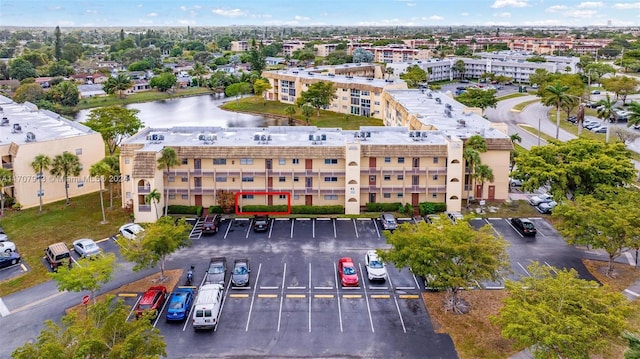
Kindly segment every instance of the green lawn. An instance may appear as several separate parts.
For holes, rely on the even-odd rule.
[[[80,100],[77,106],[73,108],[74,111],[105,106],[122,105],[134,103],[138,103],[156,101],[170,98],[174,98],[214,93],[206,87],[190,87],[185,89],[181,89],[172,94],[165,92],[160,92],[156,90],[147,91],[129,95],[126,95],[123,99],[113,95],[102,97],[96,97]]]
[[[533,99],[535,100],[526,101],[518,104],[513,107],[513,109],[520,111],[521,111],[527,106],[533,103],[539,102],[541,100],[539,99]]]
[[[520,97],[525,96],[529,95],[528,94],[518,93],[513,93],[508,95],[502,96],[497,98],[497,101],[507,100],[508,99]]]
[[[102,217],[98,192],[73,198],[70,205],[66,206],[64,200],[43,206],[43,212],[39,214],[38,207],[17,211],[6,210],[6,216],[0,220],[0,224],[7,234],[11,241],[16,243],[17,249],[30,269],[29,272],[17,278],[4,282],[0,286],[0,297],[32,286],[48,280],[47,269],[41,262],[44,250],[50,243],[63,242],[70,246],[73,240],[81,238],[103,239],[115,234],[120,226],[128,221],[129,216],[121,207],[120,198],[114,198],[114,209],[106,209],[108,224],[100,224]],[[104,191],[105,207],[109,205],[109,193]]]
[[[297,106],[274,101],[266,101],[260,97],[254,96],[240,99],[236,101],[229,101],[220,108],[233,111],[258,114],[283,118],[288,118],[285,112],[285,108],[292,106],[296,109],[296,113],[293,115],[293,119],[298,125],[306,125],[306,120]],[[330,111],[321,110],[319,118],[315,112],[309,119],[309,125],[320,127],[341,128],[347,130],[355,130],[360,128],[360,126],[383,126],[382,120],[368,117],[342,114]]]

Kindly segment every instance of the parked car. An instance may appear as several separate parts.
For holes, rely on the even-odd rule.
[[[193,310],[192,320],[193,330],[208,329],[213,329],[217,326],[222,306],[224,290],[223,286],[219,284],[205,284],[199,288],[196,298]]]
[[[254,218],[253,226],[253,230],[256,232],[263,232],[268,230],[269,226],[270,219],[269,219],[268,215],[256,215]]]
[[[210,261],[208,269],[206,275],[205,284],[220,284],[224,285],[225,281],[227,266],[226,257],[213,257]]]
[[[599,127],[602,126],[602,123],[598,122],[591,122],[584,125],[584,128],[591,130],[593,128]]]
[[[249,259],[245,258],[234,259],[234,264],[232,274],[231,276],[232,286],[237,287],[244,287],[249,285],[250,277],[250,268]]]
[[[180,321],[185,319],[193,303],[195,295],[194,290],[191,288],[179,287],[170,294],[167,311],[166,318],[167,321]]]
[[[570,116],[567,118],[567,122],[568,121],[575,124],[576,122],[577,124],[577,117],[575,116]]]
[[[383,213],[380,215],[380,219],[383,229],[385,230],[389,230],[394,231],[397,227],[397,222],[393,214],[389,213]]]
[[[519,179],[509,178],[509,185],[512,187],[518,187],[522,186],[522,183],[523,181]]]
[[[456,223],[459,221],[464,219],[464,216],[459,212],[447,212],[447,215],[452,222],[453,223],[455,224]]]
[[[120,234],[125,238],[133,240],[137,238],[138,235],[144,232],[144,228],[140,225],[136,223],[129,223],[120,227],[119,230]]]
[[[20,262],[21,258],[21,257],[18,252],[12,251],[10,252],[0,252],[0,268],[3,268],[11,266],[16,264]]]
[[[511,218],[511,223],[516,230],[522,234],[524,236],[535,236],[537,232],[537,231],[533,223],[529,219],[525,218],[521,218],[513,217],[515,218]]]
[[[533,206],[537,206],[542,203],[550,202],[553,200],[553,196],[550,194],[547,193],[539,195],[530,197],[528,202]]]
[[[375,250],[368,250],[365,256],[365,268],[367,272],[367,276],[370,281],[376,280],[385,281],[387,274],[386,267],[382,261],[379,258]]]
[[[217,233],[219,229],[219,225],[221,221],[221,216],[217,214],[211,214],[213,215],[208,215],[203,219],[202,226],[202,233],[205,234],[213,234]]]
[[[602,126],[598,127],[591,129],[592,132],[597,133],[606,133],[607,131],[607,126]]]
[[[341,284],[343,286],[359,286],[359,281],[356,268],[353,261],[350,257],[344,257],[339,259],[338,264],[338,270],[340,278]]]
[[[6,253],[10,253],[11,252],[16,251],[16,246],[14,242],[8,241],[2,241],[4,242],[0,242],[0,252]]]
[[[85,239],[78,239],[73,242],[73,248],[76,253],[81,257],[85,257],[90,258],[95,256],[101,253],[101,249],[92,239],[88,239],[84,238]]]
[[[544,214],[548,214],[552,213],[552,210],[556,207],[558,203],[554,201],[552,201],[548,202],[539,204],[536,208],[540,213]]]
[[[165,301],[167,293],[166,287],[162,286],[152,286],[145,292],[136,307],[136,317],[138,318],[142,316],[144,312],[149,311],[154,311],[153,318],[157,317],[157,316],[163,305]]]
[[[45,249],[45,258],[49,264],[52,270],[56,271],[59,266],[67,264],[67,265],[71,262],[70,252],[66,244],[62,242],[58,242],[50,245]]]
[[[593,90],[592,89],[591,94],[595,95],[599,95],[602,93],[598,90]]]
[[[8,237],[4,231],[2,227],[0,227],[0,242],[8,241]]]

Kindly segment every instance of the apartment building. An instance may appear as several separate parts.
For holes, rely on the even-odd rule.
[[[240,40],[242,41],[231,41],[230,51],[234,52],[241,52],[248,51],[250,48],[250,42],[245,40]]]
[[[336,43],[330,43],[328,44],[318,44],[314,45],[314,48],[316,56],[325,57],[332,53],[336,50],[336,46],[340,44]]]
[[[413,61],[430,59],[431,55],[431,51],[427,49],[417,49],[409,48],[403,45],[375,46],[354,46],[353,44],[349,44],[348,49],[348,54],[352,55],[356,48],[361,48],[374,54],[374,62],[385,63],[392,63]]]
[[[31,165],[37,155],[44,154],[52,159],[66,151],[78,156],[82,167],[80,175],[69,177],[68,196],[73,197],[97,191],[99,187],[98,179],[89,177],[89,167],[105,158],[104,143],[100,134],[78,123],[67,120],[52,112],[39,110],[32,103],[20,104],[0,95],[0,154],[3,168],[12,171],[14,180],[12,185],[5,187],[5,195],[12,197],[25,208],[38,206],[40,196],[45,204],[65,199],[65,186],[62,177],[52,176],[47,170],[42,175],[42,192],[40,192],[40,180]]]
[[[282,46],[282,50],[283,56],[292,56],[295,51],[304,49],[306,42],[300,41],[285,41]]]

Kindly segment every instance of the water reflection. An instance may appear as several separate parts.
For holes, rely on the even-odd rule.
[[[261,127],[279,125],[287,125],[287,120],[267,118],[263,116],[238,113],[226,111],[219,108],[222,103],[229,101],[229,99],[219,99],[212,95],[197,96],[126,105],[126,107],[140,110],[138,116],[145,126],[158,128],[180,126],[208,126],[231,127]],[[81,110],[73,118],[80,122],[85,121],[91,110]]]

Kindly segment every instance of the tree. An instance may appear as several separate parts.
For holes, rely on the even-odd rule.
[[[198,84],[200,87],[204,83],[203,79],[203,75],[207,74],[209,72],[207,68],[203,64],[199,62],[195,62],[193,68],[190,72],[191,76],[196,76],[198,79]]]
[[[59,61],[62,59],[62,46],[61,31],[59,27],[60,26],[56,26],[54,33],[55,38],[54,43],[54,55],[56,60]]]
[[[16,80],[21,81],[27,78],[33,78],[37,77],[36,71],[30,62],[22,58],[17,58],[10,63],[9,74],[11,78]]]
[[[152,88],[156,88],[162,92],[169,90],[177,84],[177,78],[173,73],[169,72],[164,72],[160,74],[151,78],[149,84]]]
[[[510,135],[510,139],[512,143],[512,148],[510,151],[510,171],[514,171],[513,170],[515,163],[515,159],[516,159],[518,155],[518,151],[516,149],[516,142],[521,144],[522,140],[522,139],[518,132]]]
[[[496,94],[497,90],[486,90],[475,88],[466,88],[468,89],[454,99],[467,106],[472,107],[476,107],[480,108],[484,111],[487,107],[496,108],[497,104]]]
[[[314,109],[313,107],[308,104],[304,104],[301,108],[302,113],[305,118],[306,124],[309,125],[310,123],[310,118],[313,113]]]
[[[370,51],[366,50],[362,48],[356,48],[353,52],[353,62],[356,63],[368,63],[373,62],[374,58],[374,54]]]
[[[25,83],[19,85],[14,94],[13,98],[15,102],[22,103],[26,102],[37,103],[46,96],[44,90],[40,84],[33,82]]]
[[[103,86],[104,91],[109,94],[118,94],[120,98],[124,98],[124,91],[132,87],[134,83],[126,74],[119,74],[115,77],[111,77],[107,80]]]
[[[467,201],[469,201],[469,192],[472,188],[472,181],[475,177],[474,174],[477,167],[481,162],[480,154],[487,151],[487,147],[486,140],[482,136],[478,135],[473,135],[464,143],[463,156],[466,163],[466,171],[470,174],[468,175],[467,192]]]
[[[553,142],[545,146],[534,147],[528,152],[521,153],[516,160],[516,170],[512,173],[512,177],[523,180],[523,191],[533,191],[543,186],[550,186],[550,190],[557,198],[573,198],[577,195],[593,193],[596,188],[601,185],[608,185],[616,187],[626,185],[636,178],[637,173],[630,158],[630,154],[623,143],[606,144],[599,141],[581,138],[563,142]]]
[[[409,88],[417,88],[421,83],[425,83],[428,79],[428,75],[426,71],[421,68],[417,65],[414,65],[407,67],[404,73],[400,74],[400,78],[406,82]]]
[[[626,316],[630,311],[625,297],[604,287],[595,282],[579,279],[578,274],[574,269],[559,269],[535,263],[527,268],[531,275],[519,281],[506,280],[506,288],[509,293],[498,315],[491,319],[501,327],[503,337],[514,340],[519,347],[530,347],[536,358],[589,358],[593,354],[606,354],[613,342],[621,342],[619,337],[626,325]]]
[[[166,345],[158,329],[153,327],[152,320],[127,320],[130,313],[131,308],[121,300],[115,301],[112,296],[87,308],[86,314],[81,314],[76,310],[63,317],[60,324],[50,320],[46,321],[43,329],[36,340],[14,350],[11,357],[15,359],[48,358],[123,358],[129,359],[144,358],[158,358],[166,355],[165,349]]]
[[[235,197],[233,192],[220,189],[218,189],[215,196],[216,198],[216,202],[222,209],[224,213],[231,213],[234,211],[235,203]]]
[[[465,78],[466,66],[463,60],[459,59],[461,60],[457,60],[453,65],[451,70],[460,75],[460,76],[463,80]]]
[[[68,191],[69,186],[68,179],[69,175],[74,176],[79,176],[81,169],[81,165],[78,156],[69,152],[65,151],[63,154],[55,156],[52,162],[50,173],[55,176],[62,176],[63,181],[65,186],[66,204],[69,205],[70,203]]]
[[[492,169],[488,165],[484,164],[478,164],[474,170],[473,176],[475,180],[480,182],[480,188],[481,198],[484,191],[484,183],[488,181],[489,182],[494,182],[494,175]]]
[[[266,80],[261,78],[256,80],[253,84],[253,90],[255,95],[262,97],[264,92],[269,89],[271,89],[271,85],[268,80]]]
[[[100,202],[102,213],[102,224],[107,223],[106,218],[104,206],[103,193],[103,177],[108,176],[111,172],[110,168],[108,164],[102,161],[96,163],[90,167],[89,172],[91,177],[97,177],[99,182],[99,190]]]
[[[51,158],[44,154],[40,154],[35,157],[33,163],[32,161],[30,165],[36,175],[37,180],[38,178],[39,186],[38,196],[39,198],[39,213],[42,213],[43,199],[44,193],[42,189],[42,185],[44,178],[44,171],[49,169],[51,162]]]
[[[286,115],[287,115],[290,125],[291,124],[293,123],[293,116],[296,112],[296,108],[293,106],[287,106],[284,110]]]
[[[621,336],[628,341],[629,350],[624,353],[624,359],[640,359],[640,336],[637,334],[625,331]]]
[[[320,117],[320,108],[327,107],[331,104],[336,89],[331,82],[320,81],[309,85],[308,90],[301,93],[296,103],[301,107],[305,104],[308,104],[317,110],[317,116]]]
[[[119,157],[114,155],[110,156],[106,156],[102,161],[109,166],[109,175],[108,179],[110,196],[110,204],[109,208],[113,208],[113,183],[121,183],[121,174],[119,168]]]
[[[178,164],[177,156],[175,150],[171,147],[164,147],[161,152],[161,156],[157,159],[158,165],[158,169],[166,169],[165,175],[166,181],[165,186],[166,192],[165,199],[168,199],[168,188],[169,184],[168,181],[170,173],[170,169]],[[167,216],[168,214],[168,200],[165,200],[165,208],[164,215]]]
[[[163,216],[156,221],[145,228],[145,235],[138,239],[131,241],[125,241],[122,247],[125,247],[124,256],[126,259],[135,263],[133,270],[137,271],[153,267],[159,264],[160,270],[160,281],[164,280],[165,261],[166,257],[174,252],[178,249],[190,244],[189,235],[190,227],[183,218],[175,222],[173,217],[167,216]]]
[[[553,217],[559,219],[555,226],[569,244],[575,244],[586,245],[592,248],[601,249],[607,252],[609,260],[607,275],[614,276],[614,260],[621,255],[626,248],[632,247],[632,240],[637,234],[637,229],[640,224],[640,209],[636,206],[640,198],[640,192],[622,187],[611,187],[601,186],[593,194],[581,195],[577,196],[575,201],[561,203],[553,210]]]
[[[394,68],[392,67],[387,67],[385,68],[385,72],[387,75],[387,79],[389,79],[392,74],[393,76],[394,72]]]
[[[545,88],[546,92],[548,93],[547,96],[542,98],[542,103],[547,106],[554,105],[556,109],[556,133],[555,138],[559,140],[560,120],[560,109],[563,103],[567,101],[570,97],[565,94],[569,89],[569,87],[562,85],[557,81],[554,85],[550,85]]]
[[[0,216],[4,216],[4,210],[6,194],[5,193],[5,188],[13,184],[14,180],[13,177],[13,173],[10,169],[0,168]]]
[[[446,309],[457,313],[464,312],[466,303],[457,296],[460,289],[476,285],[478,281],[500,279],[500,271],[509,269],[506,250],[507,242],[499,236],[495,235],[490,225],[486,225],[476,231],[466,220],[458,221],[454,224],[443,215],[437,225],[421,222],[416,225],[401,224],[397,229],[390,233],[385,233],[387,243],[391,245],[390,249],[378,251],[384,261],[392,262],[396,268],[410,267],[414,275],[423,277],[428,280],[430,287],[447,289],[447,296]]]
[[[137,116],[140,110],[134,109],[129,109],[119,106],[109,106],[92,109],[87,119],[84,124],[96,132],[100,133],[107,146],[110,155],[114,155],[118,147],[125,138],[138,132],[144,126]]]
[[[605,90],[610,91],[615,93],[617,98],[619,98],[623,101],[623,105],[626,104],[626,100],[628,95],[635,92],[637,87],[640,83],[636,78],[625,76],[613,76],[615,77],[605,78],[601,80],[603,86]]]
[[[249,61],[251,65],[251,70],[257,72],[260,76],[266,65],[266,58],[262,51],[257,48],[257,46],[253,46],[249,52]]]
[[[153,203],[155,211],[156,216],[156,220],[159,219],[159,215],[157,209],[157,205],[159,201],[161,198],[161,193],[158,192],[157,189],[153,189],[149,194],[145,195],[144,200],[145,198],[145,203]]]
[[[584,68],[583,73],[587,75],[590,83],[599,83],[602,77],[607,74],[615,74],[615,69],[612,65],[604,63],[597,62],[587,64]],[[582,62],[582,56],[581,59]]]
[[[49,275],[56,283],[59,290],[62,291],[66,290],[76,292],[89,291],[94,304],[96,303],[95,293],[100,290],[102,286],[111,280],[116,264],[116,256],[112,253],[106,253],[90,258],[81,258],[77,260],[77,264],[71,268],[65,265],[59,266],[56,272],[49,273]]]
[[[243,95],[247,94],[251,92],[251,84],[250,84],[246,82],[240,82],[229,85],[225,89],[225,95],[228,97],[236,97],[236,101]]]
[[[632,101],[627,108],[627,110],[629,113],[627,126],[635,126],[640,125],[640,102]]]
[[[616,101],[612,100],[608,93],[606,98],[602,99],[597,102],[598,107],[597,108],[597,117],[605,121],[611,121],[614,117],[614,111]]]
[[[77,105],[79,101],[79,97],[80,93],[77,86],[73,82],[69,81],[63,81],[58,84],[52,87],[45,95],[45,99],[63,106],[72,107]]]

